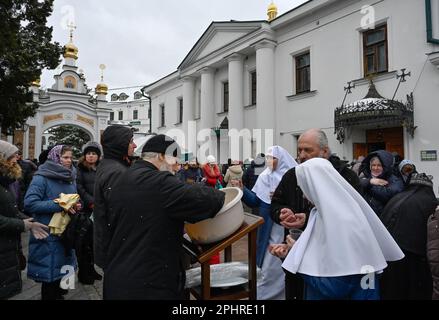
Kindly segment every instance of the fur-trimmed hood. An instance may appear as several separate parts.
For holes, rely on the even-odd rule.
[[[86,161],[84,156],[83,156],[79,159],[78,164],[78,168],[82,170],[91,171],[91,170],[95,170],[97,169],[93,169]],[[98,161],[96,163],[96,168],[99,165],[100,161],[98,158]]]
[[[16,180],[22,177],[22,172],[21,168],[18,163],[16,163],[10,162],[1,158],[0,159],[0,177],[4,177],[12,180]]]

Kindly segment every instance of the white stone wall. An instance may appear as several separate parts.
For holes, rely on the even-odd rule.
[[[388,35],[388,73],[373,80],[380,94],[391,99],[399,82],[394,76],[404,67],[412,74],[400,87],[396,99],[406,102],[406,96],[413,92],[415,107],[415,124],[417,128],[414,139],[405,133],[405,157],[414,161],[420,171],[425,171],[439,180],[439,162],[423,162],[420,155],[422,150],[439,150],[439,71],[428,59],[427,54],[439,51],[439,46],[427,42],[425,6],[425,0],[389,0],[381,1],[365,0],[328,2],[330,6],[312,11],[312,15],[305,14],[298,18],[286,19],[300,13],[293,12],[267,26],[263,25],[267,32],[260,45],[256,44],[259,38],[249,38],[247,43],[241,43],[221,56],[217,53],[205,56],[199,62],[195,61],[193,66],[186,66],[182,73],[195,77],[195,108],[200,105],[198,91],[203,89],[202,78],[202,68],[214,68],[214,90],[210,112],[214,114],[214,125],[218,126],[225,116],[216,114],[222,111],[222,82],[230,79],[228,55],[243,52],[243,126],[250,129],[267,126],[272,123],[275,130],[275,143],[283,146],[296,157],[297,137],[308,128],[322,128],[327,133],[332,151],[350,162],[353,156],[353,143],[366,143],[365,128],[358,128],[350,132],[344,144],[338,142],[334,133],[334,110],[341,105],[345,93],[343,89],[348,81],[358,80],[352,94],[347,97],[346,104],[362,99],[368,93],[368,81],[363,79],[363,53],[362,20],[364,16],[360,11],[363,6],[373,4],[376,24],[387,23]],[[179,77],[175,76],[162,86],[152,89],[153,99],[153,130],[157,131],[159,104],[166,103],[167,128],[158,132],[163,133],[172,128],[177,119],[172,113],[177,96],[183,95]],[[309,49],[311,57],[311,94],[295,96],[295,56]],[[256,108],[244,108],[250,104],[249,72],[258,65],[259,58],[258,79],[269,85],[259,86],[258,95],[258,104]],[[217,46],[220,38],[228,45],[226,37],[217,37],[204,50]],[[316,1],[300,8],[303,12],[326,1]],[[270,50],[273,56],[274,76],[271,82],[270,69],[265,67],[271,62]],[[210,123],[210,119],[200,119],[198,128],[205,123]],[[270,43],[274,43],[273,48],[269,49]]]

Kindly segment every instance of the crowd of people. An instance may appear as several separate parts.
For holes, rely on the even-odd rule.
[[[419,172],[411,160],[399,158],[385,150],[374,151],[351,163],[342,160],[332,153],[325,133],[318,129],[307,130],[298,140],[298,153],[296,159],[278,145],[244,162],[232,158],[223,166],[211,154],[202,165],[193,157],[182,161],[180,148],[174,140],[164,135],[154,136],[143,146],[141,159],[133,159],[135,147],[132,131],[125,126],[109,126],[103,133],[101,143],[90,142],[83,146],[83,156],[76,163],[70,146],[58,145],[43,153],[38,164],[22,159],[18,147],[0,140],[0,299],[8,299],[21,291],[21,272],[27,268],[27,277],[41,284],[41,299],[46,300],[62,300],[67,291],[61,288],[60,281],[66,275],[63,267],[70,266],[78,271],[78,280],[86,286],[103,279],[103,297],[110,300],[137,299],[185,299],[185,255],[182,245],[185,222],[194,223],[214,217],[223,207],[225,196],[221,189],[231,187],[242,188],[244,206],[264,219],[264,223],[258,230],[256,261],[262,275],[257,284],[257,299],[262,300],[291,300],[354,299],[358,300],[425,299],[439,299],[439,203],[434,193],[432,177]],[[30,232],[27,261],[22,251],[21,234]],[[67,219],[60,234],[52,232],[53,225],[60,227],[58,218]],[[303,232],[298,239],[293,239],[288,232],[297,229]],[[209,263],[216,264],[222,261],[219,253]],[[66,195],[79,199],[67,203],[63,200]],[[95,264],[102,270],[103,276],[95,269]]]

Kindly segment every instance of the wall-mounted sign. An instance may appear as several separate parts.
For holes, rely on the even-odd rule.
[[[437,150],[423,150],[425,151],[421,151],[421,161],[437,161]]]
[[[58,120],[62,120],[64,119],[63,114],[56,114],[54,115],[50,115],[44,116],[43,120],[43,124],[45,124],[49,122]]]
[[[94,127],[94,120],[92,119],[90,119],[86,117],[80,116],[82,115],[77,115],[77,121],[87,124],[92,127]]]

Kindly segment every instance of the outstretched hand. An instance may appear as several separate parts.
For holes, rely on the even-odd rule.
[[[268,248],[269,251],[272,255],[282,259],[287,257],[289,250],[289,248],[287,244],[270,244]]]
[[[30,230],[35,238],[38,240],[46,239],[49,235],[47,231],[49,230],[49,227],[43,224],[36,222],[35,223],[33,218],[28,219],[24,220],[25,228],[26,231]]]
[[[285,208],[281,210],[281,213],[279,217],[280,219],[281,225],[288,229],[300,229],[304,227],[306,220],[306,214],[302,213],[299,213],[295,214],[291,209]]]
[[[49,227],[43,224],[37,222],[33,222],[33,226],[31,227],[31,231],[33,235],[37,240],[41,240],[46,239],[49,235],[49,233],[47,232],[49,229]]]
[[[270,253],[271,254],[277,257],[282,259],[286,258],[289,252],[292,248],[296,242],[289,234],[286,239],[286,245],[285,243],[281,244],[275,244],[269,245],[268,249]]]

